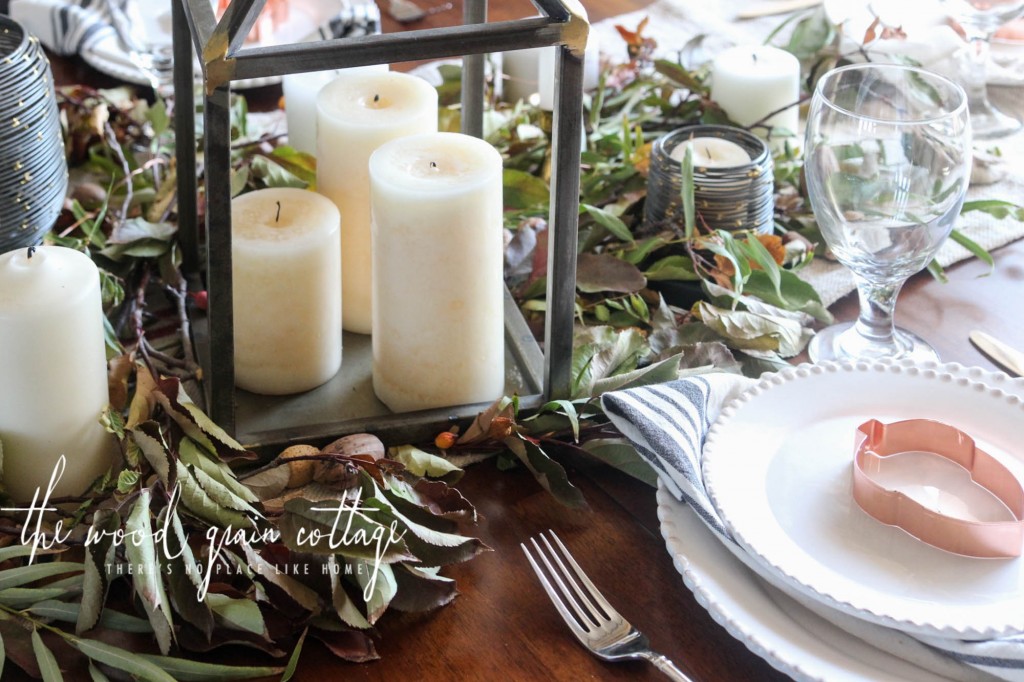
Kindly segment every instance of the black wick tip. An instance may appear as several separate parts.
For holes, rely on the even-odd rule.
[[[27,258],[31,259],[36,251],[36,247],[34,246],[29,246],[27,250]]]
[[[752,58],[754,63],[756,64],[758,60],[757,54],[756,53],[752,53]]]
[[[277,206],[277,210],[275,218],[275,223],[279,221],[281,209],[281,202],[277,200],[276,204]]]
[[[374,103],[375,103],[379,102],[380,98],[380,96],[379,94],[375,94],[373,99]]]
[[[432,169],[436,169],[437,167],[437,163],[433,161],[431,161],[430,164],[430,166]]]

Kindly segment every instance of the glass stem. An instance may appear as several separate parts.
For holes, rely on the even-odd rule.
[[[970,112],[978,114],[989,111],[990,107],[987,91],[986,83],[987,65],[990,46],[988,37],[984,35],[970,35],[967,51],[967,77],[962,83],[968,96],[968,105]]]
[[[902,281],[894,283],[875,283],[857,277],[857,288],[860,306],[860,313],[855,325],[856,332],[873,346],[895,346],[894,306],[899,292],[903,285]]]

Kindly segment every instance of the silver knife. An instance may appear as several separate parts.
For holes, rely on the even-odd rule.
[[[1019,376],[1024,376],[1024,353],[1015,349],[984,332],[976,330],[970,333],[969,338],[973,344],[994,362],[1002,367],[1012,374]]]

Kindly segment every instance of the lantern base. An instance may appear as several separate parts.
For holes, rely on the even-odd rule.
[[[431,438],[454,423],[471,420],[489,404],[466,405],[404,413],[392,413],[374,394],[372,383],[372,352],[370,336],[345,332],[343,336],[343,358],[341,370],[328,382],[308,392],[279,396],[259,395],[236,388],[234,393],[235,413],[234,437],[248,449],[261,450],[300,442],[315,443],[352,433],[372,432],[387,442],[405,442]],[[542,403],[543,354],[511,296],[506,289],[505,300],[506,376],[505,395],[520,395],[520,405],[525,409],[537,407]],[[204,315],[191,321],[196,350],[205,374],[209,376],[210,355],[209,350],[208,319]],[[211,415],[219,423],[223,420],[217,415]]]

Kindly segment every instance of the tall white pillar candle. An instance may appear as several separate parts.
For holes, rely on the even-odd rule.
[[[317,123],[316,99],[321,89],[331,81],[343,73],[360,72],[386,73],[389,68],[386,64],[377,65],[340,70],[329,70],[285,75],[282,79],[289,145],[298,150],[312,155],[316,155]]]
[[[737,46],[724,51],[713,60],[711,98],[719,104],[733,121],[743,127],[759,122],[767,115],[784,107],[789,107],[768,119],[765,124],[793,135],[798,134],[799,112],[796,105],[800,92],[800,64],[795,56],[781,49],[770,46]],[[762,137],[766,137],[767,129],[759,127],[752,132]]]
[[[317,190],[336,204],[341,214],[343,325],[345,330],[360,333],[371,333],[371,259],[368,161],[372,152],[387,141],[406,135],[436,131],[438,122],[437,90],[422,79],[404,73],[390,72],[381,74],[365,73],[343,74],[322,89],[317,100],[318,117]]]
[[[38,488],[42,499],[60,456],[64,454],[67,463],[53,496],[79,495],[114,462],[114,441],[98,422],[108,402],[106,361],[99,272],[89,257],[72,249],[55,246],[37,247],[30,258],[28,249],[20,249],[0,255],[0,439],[3,449],[3,482],[13,499],[23,502],[30,501]]]
[[[342,350],[341,327],[341,294],[338,285],[341,275],[339,212],[331,201],[314,192],[293,188],[271,188],[243,194],[232,201],[232,265],[236,385],[251,392],[274,395],[295,393],[313,389],[333,377],[340,367]]]
[[[502,99],[507,102],[528,101],[532,95],[538,91],[539,55],[545,48],[532,48],[521,50],[509,51],[502,53]]]
[[[403,138],[383,145],[370,158],[371,191],[373,211],[373,384],[377,397],[392,410],[398,412],[495,400],[504,391],[502,159],[497,151],[483,140],[455,133],[434,133]]]

